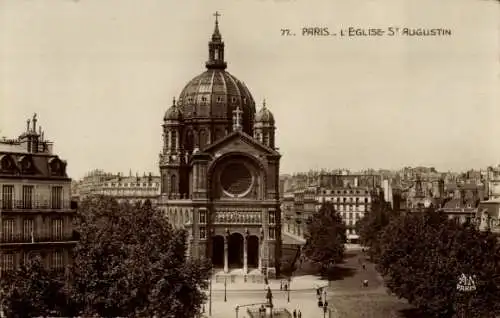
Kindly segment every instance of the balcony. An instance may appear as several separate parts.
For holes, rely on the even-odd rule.
[[[39,244],[52,243],[61,244],[74,243],[79,240],[78,233],[74,232],[70,234],[59,235],[41,234],[36,234],[32,237],[29,235],[18,234],[12,235],[5,235],[5,233],[0,241],[0,245],[7,245],[16,244],[14,245],[23,244]]]
[[[0,200],[0,212],[13,211],[32,211],[36,212],[41,211],[69,210],[71,209],[71,203],[69,200],[65,201],[55,202],[52,203],[48,200],[35,200],[31,201],[17,200]]]

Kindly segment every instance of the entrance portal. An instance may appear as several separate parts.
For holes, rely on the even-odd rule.
[[[247,263],[249,268],[256,268],[258,267],[259,257],[259,238],[256,236],[252,235],[247,238],[247,255],[248,259]]]
[[[244,242],[243,236],[239,233],[233,233],[229,236],[228,243],[228,263],[229,267],[234,268],[243,268],[243,240]]]
[[[219,236],[214,236],[212,239],[212,263],[214,267],[223,267],[224,265],[224,239],[223,237],[218,235]]]

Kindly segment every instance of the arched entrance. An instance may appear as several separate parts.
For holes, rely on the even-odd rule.
[[[222,236],[218,235],[212,238],[212,263],[214,267],[223,267],[224,265],[224,239]]]
[[[247,238],[247,255],[248,259],[247,263],[249,268],[256,268],[258,267],[259,257],[259,239],[256,235],[252,235]]]
[[[228,266],[231,268],[243,268],[243,240],[244,242],[243,236],[239,233],[233,233],[229,236],[228,243]]]

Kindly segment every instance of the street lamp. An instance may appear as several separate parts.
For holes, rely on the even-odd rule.
[[[288,303],[290,302],[290,298],[291,282],[291,277],[288,277],[288,284],[287,288],[288,290],[287,301]]]
[[[326,289],[324,293],[319,292],[318,295],[318,307],[323,310],[323,317],[326,318],[326,313],[329,311],[327,297]],[[322,297],[323,294],[323,299]]]
[[[213,268],[212,266],[211,273],[209,280],[209,315],[212,316],[212,286],[213,272]]]
[[[224,302],[227,302],[227,277],[224,277]]]
[[[270,287],[268,287],[266,297],[268,301],[268,306],[270,309],[270,318],[273,318],[273,304],[272,299],[273,297],[272,292]]]

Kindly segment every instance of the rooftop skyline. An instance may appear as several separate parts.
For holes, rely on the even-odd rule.
[[[220,11],[219,28],[226,47],[227,71],[245,83],[260,108],[263,98],[276,119],[276,143],[282,154],[282,174],[324,168],[345,168],[356,170],[367,168],[399,169],[405,166],[432,166],[441,171],[486,167],[500,163],[500,145],[495,138],[500,134],[499,55],[498,1],[446,0],[438,3],[430,1],[393,0],[349,2],[316,0],[314,6],[304,0],[286,1],[172,1],[94,0],[62,1],[47,2],[23,1],[0,1],[0,136],[16,137],[24,131],[26,119],[37,113],[47,139],[54,142],[54,152],[68,162],[68,174],[77,180],[96,167],[110,172],[147,171],[158,173],[158,156],[162,146],[161,124],[165,112],[190,79],[204,71],[208,53],[208,42],[213,30],[214,12]],[[283,37],[280,30],[288,27],[299,33],[303,26],[329,27],[330,31],[342,27],[432,27],[452,29],[452,35],[444,37],[375,37],[342,38]]]

